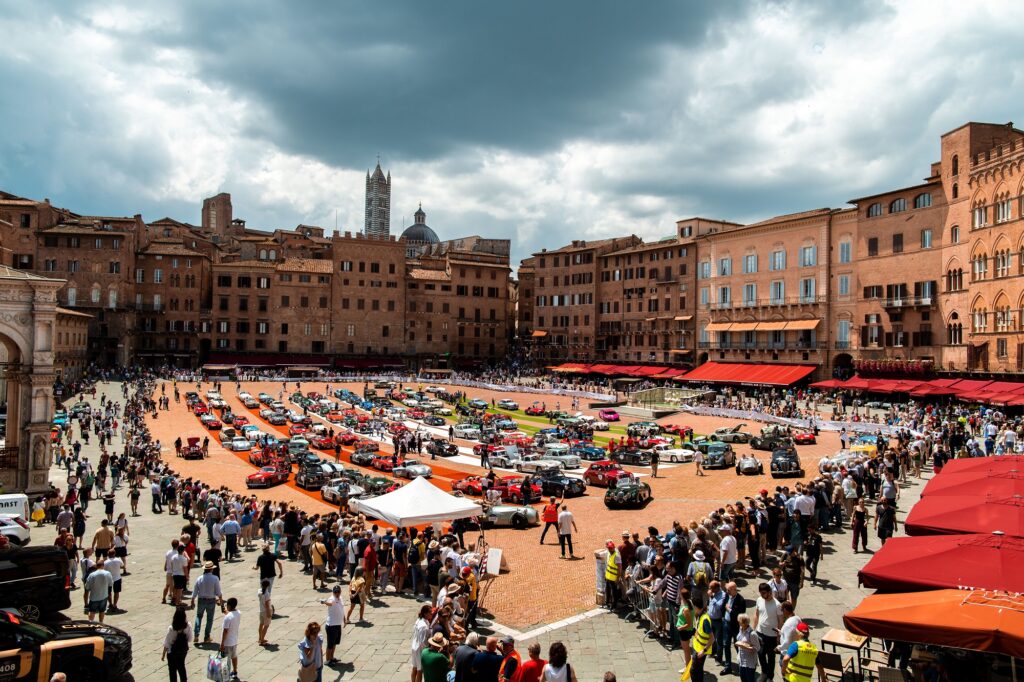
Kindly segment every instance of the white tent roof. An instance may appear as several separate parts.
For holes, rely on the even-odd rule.
[[[482,515],[483,511],[481,506],[467,499],[456,497],[443,491],[423,478],[416,478],[410,483],[395,491],[382,496],[364,500],[354,499],[350,501],[350,506],[356,511],[392,524],[398,527],[408,527],[455,519]]]

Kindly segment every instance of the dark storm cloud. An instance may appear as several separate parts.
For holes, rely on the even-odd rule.
[[[546,151],[571,138],[614,134],[624,113],[644,111],[637,90],[658,68],[658,50],[666,44],[699,46],[713,22],[736,11],[734,2],[694,2],[482,3],[463,0],[443,3],[295,3],[261,2],[196,3],[183,12],[186,22],[180,32],[155,36],[155,43],[185,47],[196,52],[204,76],[264,105],[272,115],[273,140],[288,150],[350,167],[363,165],[377,153],[412,160],[431,159],[463,146],[496,147],[529,153]]]

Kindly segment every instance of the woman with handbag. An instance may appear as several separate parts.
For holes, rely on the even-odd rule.
[[[298,682],[321,682],[323,665],[323,637],[320,631],[319,622],[313,621],[306,626],[304,638],[298,644],[300,665],[298,675]]]

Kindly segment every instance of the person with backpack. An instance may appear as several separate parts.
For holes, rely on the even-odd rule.
[[[713,570],[711,564],[707,562],[703,551],[697,550],[694,554],[687,573],[687,580],[693,594],[703,594],[707,592],[713,574]]]
[[[179,676],[182,682],[187,682],[187,676],[185,660],[190,644],[193,640],[193,633],[189,626],[185,608],[179,605],[176,609],[164,640],[161,660],[167,660],[169,673],[171,682],[176,682]]]

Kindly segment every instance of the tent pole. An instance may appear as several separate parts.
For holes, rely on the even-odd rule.
[[[1013,682],[1017,682],[1017,675],[1015,661],[1016,663],[1016,658],[1011,655],[1011,668],[1012,678]]]

